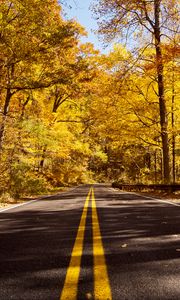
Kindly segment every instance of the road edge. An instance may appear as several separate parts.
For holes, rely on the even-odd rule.
[[[77,187],[69,188],[68,190],[60,192],[57,193],[52,195],[53,194],[49,195],[44,195],[36,198],[32,200],[28,201],[18,204],[6,207],[7,208],[0,209],[0,213],[4,212],[8,210],[14,209],[18,207],[30,204],[34,202],[38,202],[36,201],[41,200],[48,198],[58,195],[60,195],[64,193],[70,192],[74,190],[80,186],[75,186]]]
[[[144,198],[156,201],[162,202],[173,205],[179,207],[180,207],[180,204],[176,203],[173,202],[169,200],[170,201],[161,199],[158,198],[155,198],[150,196],[146,196],[135,192],[125,191],[123,189],[123,191],[116,188],[114,188],[112,187],[113,190],[117,192],[122,192],[128,194],[133,194],[141,197]]]

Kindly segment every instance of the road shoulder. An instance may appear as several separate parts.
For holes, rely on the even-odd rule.
[[[148,199],[148,198],[150,199],[163,201],[165,202],[174,204],[180,206],[180,193],[172,193],[154,192],[147,192],[131,191],[121,190],[117,188],[113,188],[114,190],[123,192],[130,193],[134,194],[139,195]]]

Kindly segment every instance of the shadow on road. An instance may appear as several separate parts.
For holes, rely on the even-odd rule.
[[[121,299],[162,299],[154,290],[154,286],[161,278],[179,276],[180,272],[180,220],[180,208],[163,203],[145,200],[136,195],[107,192],[107,188],[96,186],[95,191],[99,218],[110,278],[112,286],[117,285],[114,289],[113,300],[118,300],[118,286],[122,287]],[[80,219],[84,202],[89,187],[80,188],[75,191],[54,196],[39,201],[32,206],[28,205],[21,210],[7,212],[0,215],[0,300],[14,299],[19,300],[42,300],[59,299],[59,295],[64,283],[65,276]],[[152,297],[145,298],[142,290],[138,285],[143,285],[144,276],[151,281],[152,291]],[[91,251],[85,251],[83,258],[83,268],[89,271],[93,264]],[[173,292],[167,287],[165,299],[180,299],[180,292],[175,285]],[[92,272],[83,272],[81,280],[85,292],[87,280],[92,280]],[[90,222],[86,230],[87,248],[91,248]],[[135,277],[137,282],[137,298],[133,293]],[[84,299],[81,293],[78,299]],[[149,287],[144,288],[144,294]]]
[[[4,212],[0,214],[0,300],[7,300],[12,299],[21,300],[33,300],[59,299],[59,295],[63,285],[67,268],[69,264],[70,257],[80,220],[82,210],[89,186],[81,188],[78,188],[78,192],[73,191],[46,198],[20,208]]]
[[[107,191],[103,193],[99,188],[96,193],[98,212],[102,233],[104,246],[106,250],[106,258],[112,286],[114,286],[113,291],[113,299],[118,299],[120,294],[122,299],[138,299],[150,299],[154,300],[159,299],[180,299],[180,289],[179,285],[180,273],[180,208],[166,203],[156,201],[129,193],[113,193]],[[113,284],[116,282],[118,285]]]

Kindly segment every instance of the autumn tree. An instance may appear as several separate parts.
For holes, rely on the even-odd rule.
[[[60,7],[56,0],[52,1],[46,0],[45,2],[39,1],[26,1],[25,3],[21,1],[10,1],[2,0],[0,6],[1,15],[0,24],[0,45],[1,59],[0,64],[1,78],[0,87],[2,102],[2,112],[0,130],[0,148],[2,148],[2,144],[5,126],[12,97],[21,91],[24,91],[43,88],[53,85],[51,84],[68,82],[71,71],[71,61],[68,62],[68,50],[77,44],[77,38],[83,31],[80,25],[71,21],[64,21],[60,15]],[[65,65],[68,66],[69,74],[65,71]]]
[[[54,150],[56,147],[56,154],[61,152],[61,157],[64,157],[62,143],[65,142],[63,131],[68,136],[68,126],[63,126],[58,123],[53,129],[51,128],[54,121],[54,115],[62,101],[61,96],[65,98],[69,87],[70,94],[68,96],[74,95],[77,88],[79,78],[83,81],[86,73],[86,80],[89,80],[89,75],[86,71],[89,67],[82,58],[81,51],[79,47],[79,38],[84,32],[82,27],[74,21],[66,21],[61,18],[61,9],[57,1],[25,1],[10,1],[3,0],[0,4],[0,49],[1,53],[0,66],[0,128],[1,170],[0,177],[5,184],[10,190],[13,183],[13,178],[17,179],[19,174],[21,174],[19,182],[24,180],[23,176],[26,166],[31,172],[29,175],[37,172],[38,164],[42,165],[46,147],[53,149],[52,143],[56,140],[54,144]],[[55,99],[53,104],[49,97],[51,88],[54,92]],[[69,147],[69,140],[67,137],[67,147]],[[5,181],[7,176],[9,184]],[[62,130],[62,135],[58,133]]]
[[[156,54],[154,63],[156,68],[158,87],[159,111],[160,116],[161,134],[163,155],[164,182],[169,183],[170,181],[170,160],[169,153],[168,130],[167,108],[165,96],[164,79],[164,66],[162,50],[162,43],[163,35],[170,36],[173,30],[177,30],[172,25],[172,20],[177,19],[178,18],[177,1],[156,0],[150,1],[143,0],[139,1],[133,0],[128,1],[110,0],[112,1],[101,0],[94,9],[96,13],[102,20],[99,24],[99,32],[107,37],[107,40],[120,36],[126,38],[129,36],[131,37],[133,32],[139,33],[142,41],[143,35],[146,43],[145,48],[153,44],[155,48]]]

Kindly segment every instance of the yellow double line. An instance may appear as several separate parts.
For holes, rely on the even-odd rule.
[[[98,218],[95,197],[93,188],[91,188],[86,199],[81,218],[80,223],[71,256],[71,258],[68,269],[66,275],[64,286],[59,300],[76,300],[77,298],[79,277],[80,273],[81,265],[81,260],[83,252],[83,247],[85,231],[86,222],[87,214],[88,209],[90,200],[91,198],[92,212],[92,220],[93,242],[93,258],[94,264],[93,268],[94,274],[94,300],[112,300],[111,290],[108,277],[107,268],[105,260],[104,252],[101,235]]]

